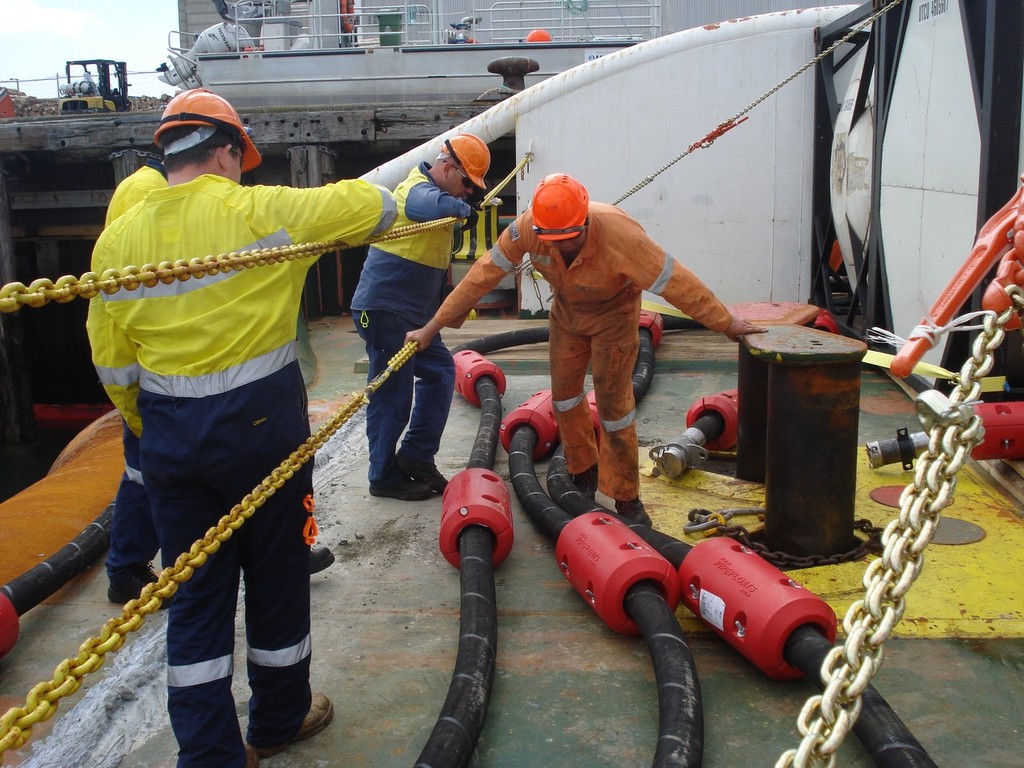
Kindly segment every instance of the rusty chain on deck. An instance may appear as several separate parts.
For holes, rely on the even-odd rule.
[[[24,706],[11,708],[0,717],[0,759],[7,750],[21,747],[30,739],[33,726],[50,718],[57,710],[60,699],[75,693],[81,685],[84,676],[101,668],[107,654],[119,650],[129,634],[142,626],[146,616],[159,609],[162,601],[174,595],[180,583],[190,579],[194,570],[203,566],[212,554],[323,446],[330,437],[358,412],[393,373],[410,359],[417,349],[415,343],[408,343],[390,360],[387,367],[362,390],[353,394],[332,417],[265,478],[185,552],[177,557],[174,564],[164,569],[156,580],[143,588],[140,597],[125,603],[121,616],[110,619],[102,626],[99,636],[90,638],[81,645],[77,657],[64,659],[55,669],[52,679],[38,684],[29,691]]]
[[[868,566],[864,575],[865,596],[851,605],[843,621],[846,642],[830,651],[820,670],[826,689],[806,701],[796,723],[803,738],[798,748],[782,753],[775,768],[835,766],[837,749],[858,718],[863,693],[882,664],[883,646],[904,613],[904,598],[923,567],[923,554],[934,535],[942,510],[952,503],[956,476],[971,456],[972,449],[985,438],[982,421],[969,404],[981,398],[981,379],[992,370],[995,352],[1005,339],[1004,328],[1015,312],[1024,317],[1024,293],[1018,285],[1007,288],[1012,304],[1000,315],[990,312],[985,315],[983,329],[975,341],[970,358],[964,363],[949,398],[932,389],[922,393],[915,401],[916,412],[930,438],[926,451],[918,458],[914,479],[904,490],[900,499],[900,513],[882,532],[883,555]]]

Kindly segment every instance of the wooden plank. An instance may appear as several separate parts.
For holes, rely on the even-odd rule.
[[[409,105],[378,108],[375,113],[377,139],[427,141],[483,112],[493,104],[480,102],[467,104]]]
[[[487,110],[489,103],[460,102],[447,104],[411,106],[391,105],[361,105],[304,109],[297,108],[240,110],[239,114],[244,123],[253,128],[255,143],[262,150],[302,144],[367,143],[382,140],[425,141]],[[0,121],[0,154],[37,151],[54,152],[76,159],[106,157],[113,151],[128,149],[155,150],[151,139],[162,114],[155,110],[149,112],[102,114],[57,117],[17,118]]]
[[[110,190],[54,190],[43,192],[23,192],[10,194],[10,206],[12,210],[26,210],[60,208],[106,208],[114,191]]]
[[[34,238],[77,239],[81,238],[88,239],[97,239],[103,228],[101,224],[90,225],[85,223],[84,225],[59,225],[37,226],[16,226],[11,228],[11,236],[16,239]]]
[[[27,444],[35,439],[35,425],[32,407],[32,395],[27,363],[24,354],[25,342],[20,318],[16,313],[0,315],[0,415],[2,422],[0,431],[5,441],[13,445]],[[5,172],[0,167],[0,286],[14,282],[17,275],[15,267],[15,255],[10,224],[8,196]]]

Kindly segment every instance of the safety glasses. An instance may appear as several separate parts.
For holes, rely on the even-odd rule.
[[[475,183],[469,179],[462,169],[464,168],[462,163],[449,140],[445,140],[444,145],[452,161],[452,165],[461,178],[463,184],[466,189],[471,190],[476,187]]]
[[[589,222],[589,218],[582,225],[570,227],[554,229],[544,228],[534,225],[532,228],[535,234],[542,237],[546,235],[550,236],[553,235],[578,234],[583,232],[586,228]]]

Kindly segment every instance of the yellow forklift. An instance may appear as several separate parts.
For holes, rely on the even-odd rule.
[[[121,112],[130,110],[130,103],[127,94],[128,83],[126,63],[109,60],[81,60],[66,62],[66,83],[60,86],[59,110],[61,114],[77,114],[95,112]]]

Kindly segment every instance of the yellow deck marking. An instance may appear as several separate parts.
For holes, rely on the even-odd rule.
[[[925,553],[923,570],[908,595],[906,610],[894,634],[904,637],[952,637],[969,638],[1024,637],[1024,583],[1006,564],[1017,562],[1024,547],[1024,523],[1013,503],[974,466],[969,466],[958,475],[953,505],[943,510],[942,516],[975,524],[985,531],[984,539],[965,545],[930,544]],[[695,546],[705,539],[701,534],[690,536],[682,533],[689,509],[702,508],[712,511],[760,506],[764,497],[762,485],[692,469],[678,481],[652,477],[653,464],[641,453],[641,495],[657,529]],[[862,580],[868,561],[790,571],[788,575],[829,602],[841,621],[852,602],[864,596]],[[863,450],[859,450],[855,517],[883,527],[898,515],[898,509],[873,501],[869,494],[876,486],[905,486],[913,476],[894,465],[872,470]],[[696,630],[702,626],[684,609],[679,610],[687,629]],[[756,517],[740,517],[732,521],[754,530],[760,526]]]

